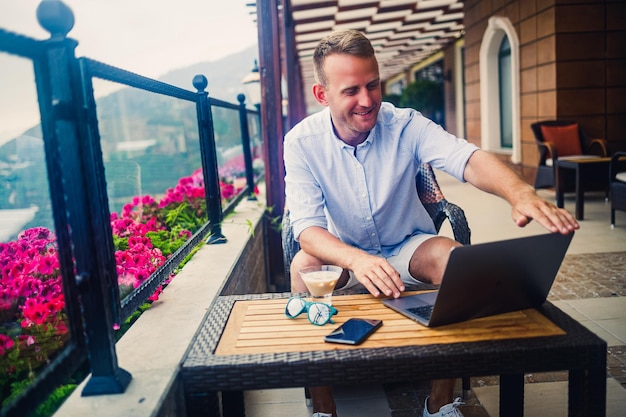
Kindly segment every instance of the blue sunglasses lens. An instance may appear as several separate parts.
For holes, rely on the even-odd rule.
[[[306,301],[300,298],[290,298],[287,303],[285,313],[289,318],[294,318],[303,312],[306,308]]]
[[[318,325],[323,325],[330,321],[331,315],[332,315],[331,310],[327,305],[323,304],[316,303],[309,306],[308,313],[308,317],[311,323]]]
[[[332,315],[337,313],[337,310],[332,307],[322,303],[313,302],[315,303],[308,302],[301,298],[297,297],[292,297],[287,302],[285,310],[285,315],[290,318],[295,318],[306,310],[307,312],[307,317],[311,323],[320,326],[332,321],[331,319]]]

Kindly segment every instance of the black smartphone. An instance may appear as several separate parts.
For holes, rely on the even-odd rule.
[[[351,318],[325,337],[325,342],[336,343],[340,343],[353,345],[357,345],[361,343],[371,334],[382,325],[382,320],[355,318]]]

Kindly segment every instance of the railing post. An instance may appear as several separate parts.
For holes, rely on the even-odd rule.
[[[196,104],[202,162],[203,173],[205,185],[205,194],[208,217],[211,227],[210,234],[206,241],[207,244],[225,243],[228,239],[222,234],[221,227],[223,216],[221,202],[221,191],[219,181],[219,176],[212,114],[210,102],[208,94],[205,90],[208,85],[206,77],[202,75],[196,75],[193,79],[193,86],[197,89],[198,100]]]
[[[106,187],[101,159],[100,143],[88,124],[88,93],[84,92],[79,67],[74,52],[77,42],[66,37],[74,23],[74,17],[70,9],[59,0],[43,0],[38,7],[37,14],[40,25],[51,33],[51,38],[45,42],[44,63],[37,69],[37,79],[40,107],[42,115],[42,129],[48,159],[48,149],[59,160],[49,165],[53,169],[49,175],[61,177],[51,179],[51,190],[52,194],[61,193],[66,202],[65,206],[55,204],[55,209],[65,210],[72,245],[81,310],[83,315],[86,343],[91,369],[91,375],[81,395],[115,394],[124,392],[131,379],[131,374],[118,367],[115,349],[115,336],[113,328],[116,316],[114,291],[118,291],[110,221],[106,204]],[[52,184],[58,185],[60,189],[52,189]]]
[[[257,200],[254,191],[255,183],[254,185],[253,171],[252,158],[250,146],[250,137],[248,123],[248,114],[245,103],[245,95],[240,93],[237,97],[240,106],[239,110],[240,126],[242,137],[243,152],[246,176],[248,200]]]

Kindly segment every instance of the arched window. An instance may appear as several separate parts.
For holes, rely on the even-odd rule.
[[[500,144],[501,148],[513,148],[512,118],[511,76],[511,50],[509,41],[507,36],[503,36],[498,55],[499,100],[500,110]]]
[[[520,101],[519,40],[513,26],[508,18],[494,16],[489,19],[489,23],[484,35],[480,50],[481,136],[481,145],[483,149],[502,154],[510,154],[512,163],[521,163]]]

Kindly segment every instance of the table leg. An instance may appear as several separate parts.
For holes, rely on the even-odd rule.
[[[217,392],[211,391],[212,392],[188,394],[185,399],[186,415],[188,417],[220,417],[220,404],[219,395]]]
[[[245,417],[245,408],[244,395],[243,391],[224,391],[222,393],[222,397],[223,417]]]
[[[581,169],[580,164],[577,164],[575,171],[575,180],[576,194],[575,211],[575,215],[577,220],[584,220],[584,193],[582,181],[581,176]]]
[[[606,417],[606,367],[601,368],[584,370],[570,370],[569,375],[568,398],[568,413],[569,417],[597,416],[602,417]]]
[[[501,416],[514,417],[523,417],[524,403],[524,374],[516,374],[514,375],[500,375],[500,408],[499,415]]]
[[[557,207],[562,208],[564,207],[564,195],[563,184],[561,183],[562,179],[561,178],[562,174],[561,172],[561,168],[557,166],[555,170],[555,177],[556,197],[556,201]]]

